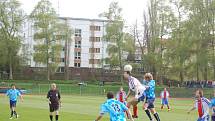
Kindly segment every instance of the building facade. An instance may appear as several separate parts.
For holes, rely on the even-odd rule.
[[[60,21],[65,22],[66,22],[69,27],[73,30],[72,40],[70,44],[66,46],[69,48],[68,63],[69,67],[82,68],[102,68],[105,64],[103,60],[104,59],[108,57],[107,48],[108,42],[104,40],[105,31],[105,27],[107,23],[107,21],[106,20],[94,19],[74,18],[64,17],[59,17]],[[23,31],[24,37],[23,48],[27,48],[28,52],[28,65],[33,68],[36,67],[46,67],[45,65],[39,64],[34,61],[33,57],[34,51],[34,47],[37,43],[35,42],[33,38],[34,32],[33,22],[27,20],[24,24]],[[65,50],[64,48],[61,53],[61,55],[59,67],[58,72],[63,72],[64,70],[64,63],[66,59],[65,56]],[[62,42],[63,49],[64,47],[65,49],[65,42]]]

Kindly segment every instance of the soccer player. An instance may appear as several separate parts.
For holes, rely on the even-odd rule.
[[[133,121],[134,121],[128,109],[124,104],[119,101],[114,99],[114,94],[112,92],[108,92],[107,95],[107,101],[103,104],[101,105],[101,109],[100,114],[96,119],[95,121],[99,121],[103,116],[105,113],[109,113],[110,117],[110,121],[126,121],[125,115],[124,112],[126,111],[128,115],[130,120]]]
[[[23,97],[20,92],[21,91],[17,90],[15,84],[12,84],[11,86],[11,90],[10,88],[6,93],[6,94],[9,98],[10,102],[10,108],[11,112],[10,119],[12,119],[15,114],[15,116],[17,119],[19,115],[17,114],[16,109],[17,98],[20,97],[21,101],[23,101]]]
[[[120,87],[120,89],[117,94],[116,97],[116,99],[126,105],[127,105],[126,102],[126,93],[123,89],[123,87]],[[132,117],[134,118],[138,118],[137,111],[137,105],[132,105],[133,107],[133,113]],[[128,114],[127,115],[128,117]]]
[[[153,77],[151,73],[146,73],[144,76],[144,78],[147,82],[146,89],[145,94],[146,92],[146,100],[144,105],[145,111],[150,120],[151,121],[153,120],[151,116],[150,112],[154,115],[154,116],[157,121],[161,121],[160,120],[159,116],[155,109],[154,103],[155,99],[155,80],[153,80]],[[149,113],[149,109],[150,111]]]
[[[163,109],[164,105],[167,105],[168,111],[170,111],[170,107],[168,101],[169,97],[169,93],[165,87],[164,89],[161,93],[160,95],[161,97],[161,109]]]
[[[49,103],[50,112],[50,116],[48,117],[50,117],[50,121],[53,121],[53,114],[55,111],[55,120],[58,121],[59,117],[59,106],[61,105],[61,101],[60,98],[61,100],[60,92],[58,91],[55,83],[51,84],[51,91],[50,89],[47,95],[47,100]]]
[[[125,102],[126,94],[126,93],[123,89],[123,87],[120,87],[120,90],[117,92],[116,97],[117,100],[126,105],[126,100]]]
[[[130,65],[125,65],[124,70],[124,77],[127,81],[129,86],[129,90],[126,98],[127,101],[128,97],[130,97],[132,91],[136,94],[134,94],[135,96],[131,98],[131,101],[130,99],[128,103],[127,106],[129,109],[131,105],[135,106],[141,101],[143,102],[145,98],[145,92],[144,92],[146,88],[141,84],[139,80],[132,76],[131,77],[132,66]]]
[[[198,91],[197,89],[195,96],[196,100],[194,105],[188,112],[188,114],[192,111],[196,109],[198,110],[198,113],[199,117],[197,121],[209,121],[209,111],[210,107],[209,109],[210,102],[207,98],[203,97],[203,91],[199,89]]]
[[[215,89],[214,92],[214,98],[211,99],[211,103],[210,106],[212,109],[212,113],[211,120],[214,121],[215,121]]]

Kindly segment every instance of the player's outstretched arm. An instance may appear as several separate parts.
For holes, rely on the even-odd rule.
[[[97,119],[93,121],[99,121],[103,116],[104,115],[100,115],[96,118]]]
[[[24,101],[23,96],[24,95],[20,95],[20,98],[22,102]]]
[[[130,88],[125,99],[127,102],[127,100],[131,93]]]
[[[135,99],[138,100],[138,90],[135,86]]]
[[[192,111],[196,109],[196,107],[193,107],[187,111],[188,114]]]

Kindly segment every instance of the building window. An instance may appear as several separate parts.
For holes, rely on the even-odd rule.
[[[100,64],[100,59],[89,59],[89,64]]]
[[[81,37],[81,31],[82,33],[81,29],[75,29],[75,37]]]
[[[56,72],[58,73],[62,73],[65,72],[65,68],[63,67],[59,67]]]
[[[100,53],[100,48],[89,48],[89,53]]]
[[[81,52],[75,52],[75,59],[81,59]]]
[[[90,28],[91,31],[100,31],[102,29],[100,28],[102,27],[98,26],[91,25]]]
[[[61,58],[61,62],[65,62],[65,58]]]
[[[79,63],[74,63],[74,67],[80,67],[82,65]]]
[[[90,41],[93,42],[100,42],[101,41],[101,37],[90,37]]]
[[[81,48],[81,41],[79,40],[80,41],[75,41],[75,48]]]

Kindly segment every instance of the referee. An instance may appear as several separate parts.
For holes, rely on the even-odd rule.
[[[49,118],[50,116],[50,121],[53,121],[53,114],[55,111],[55,120],[58,121],[59,115],[59,107],[61,104],[61,100],[60,102],[61,97],[59,92],[56,87],[56,85],[57,84],[53,83],[51,85],[51,91],[50,89],[47,95],[47,100],[49,103],[50,114]]]

